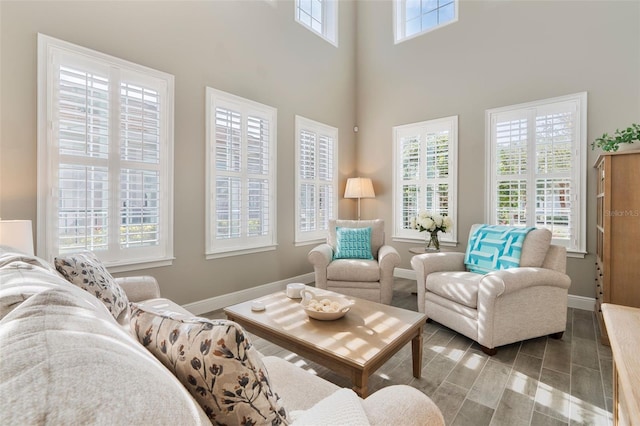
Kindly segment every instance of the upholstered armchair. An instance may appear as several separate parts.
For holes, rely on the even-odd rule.
[[[485,273],[469,272],[465,264],[465,253],[439,253],[415,255],[410,262],[417,275],[418,310],[427,314],[428,318],[456,331],[479,343],[486,354],[493,355],[497,352],[497,347],[532,338],[548,335],[560,339],[566,327],[568,289],[572,280],[566,274],[566,248],[551,244],[551,232],[546,229],[534,229],[526,234],[522,242],[519,266]],[[470,232],[470,243],[475,230],[481,225],[474,225]]]
[[[316,287],[385,304],[390,304],[393,296],[393,276],[395,267],[400,263],[400,257],[396,249],[385,244],[384,220],[331,220],[329,224],[327,242],[316,247],[309,252],[308,260],[314,267]],[[370,245],[372,259],[352,258],[333,259],[338,247],[338,237],[337,228],[371,228]]]

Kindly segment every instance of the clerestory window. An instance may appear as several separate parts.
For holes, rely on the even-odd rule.
[[[457,21],[458,19],[458,0],[394,0],[394,12],[395,42],[398,43],[407,40]]]
[[[295,20],[313,32],[337,47],[338,45],[338,0],[295,0]]]

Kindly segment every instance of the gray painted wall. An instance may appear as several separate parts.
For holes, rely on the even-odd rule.
[[[363,218],[392,217],[392,126],[455,115],[459,116],[458,225],[459,252],[466,248],[466,238],[472,223],[484,223],[485,205],[484,167],[485,147],[485,110],[493,108],[580,92],[588,91],[588,140],[640,120],[640,1],[469,1],[461,0],[458,22],[423,36],[394,45],[390,2],[357,2],[357,124],[361,130],[358,134],[357,161],[360,174],[372,177],[376,191],[376,200],[363,200]],[[568,259],[568,271],[572,279],[570,294],[594,298],[595,204],[595,175],[593,165],[598,154],[588,149],[587,247],[589,254],[583,259]],[[401,267],[409,268],[411,244],[393,243],[402,255]],[[387,235],[391,235],[392,227],[389,220],[386,226]]]
[[[311,272],[306,256],[312,246],[294,247],[294,115],[298,114],[339,128],[339,172],[341,189],[355,167],[355,135],[352,130],[355,119],[355,4],[340,4],[339,49],[333,46],[294,21],[293,1],[277,2],[274,7],[264,0],[253,1],[175,2],[93,2],[0,2],[1,42],[0,216],[5,219],[36,219],[36,92],[37,32],[42,33],[175,75],[175,191],[174,266],[140,271],[157,276],[163,294],[181,304],[192,302]],[[276,251],[207,261],[204,257],[205,167],[205,89],[206,85],[276,107],[278,111],[277,185],[278,247]],[[353,200],[340,200],[340,210],[350,215],[354,210]]]
[[[273,6],[262,0],[253,1],[175,2],[0,2],[0,218],[36,220],[36,36],[39,32],[176,75],[175,134],[175,260],[173,266],[142,271],[158,277],[164,295],[184,304],[311,272],[306,255],[311,246],[293,247],[294,204],[294,114],[298,114],[340,128],[339,170],[341,192],[346,178],[358,174],[373,177],[377,198],[362,201],[362,218],[387,217],[387,236],[391,236],[392,126],[459,114],[459,202],[458,232],[462,241],[472,223],[484,221],[484,113],[485,109],[584,91],[589,92],[588,140],[640,119],[640,1],[460,1],[460,21],[432,33],[394,46],[390,1],[340,1],[339,49],[293,22],[293,1],[279,1]],[[278,250],[271,252],[206,261],[204,257],[204,89],[207,85],[278,108]],[[568,267],[573,283],[570,293],[593,298],[593,254],[583,259],[570,259]],[[592,166],[597,154],[589,151],[588,208],[588,251],[594,251],[595,202]],[[340,199],[340,217],[355,217],[355,201]],[[394,243],[404,260],[401,267],[409,268],[409,244]],[[356,123],[360,130],[356,137],[351,130]]]

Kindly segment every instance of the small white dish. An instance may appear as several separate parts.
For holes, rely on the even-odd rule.
[[[254,311],[264,311],[266,308],[265,304],[263,302],[255,301],[251,303],[251,310]]]

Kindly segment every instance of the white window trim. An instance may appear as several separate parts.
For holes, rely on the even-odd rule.
[[[451,232],[444,234],[440,234],[440,241],[442,246],[456,246],[458,242],[457,237],[458,220],[457,216],[458,181],[458,115],[393,127],[393,219],[394,233],[392,239],[397,242],[424,243],[426,233],[415,230],[403,228],[402,217],[403,200],[402,193],[402,168],[400,162],[402,157],[400,140],[404,135],[410,136],[418,133],[422,135],[430,131],[437,131],[441,129],[446,129],[450,131],[449,170],[450,193],[449,206],[449,216],[453,222],[453,226]],[[420,187],[424,187],[428,179],[422,173],[420,179]]]
[[[458,21],[459,17],[459,0],[454,0],[454,18],[451,20],[437,25],[428,29],[419,32],[410,36],[406,36],[406,5],[406,0],[393,0],[393,12],[392,16],[393,22],[394,44],[398,44],[405,41],[413,39],[438,29],[445,27]]]
[[[336,47],[340,47],[338,45],[339,36],[338,38],[339,18],[338,10],[339,0],[323,0],[323,17],[327,18],[322,20],[322,33],[318,32],[306,24],[299,20],[298,14],[299,4],[300,0],[295,0],[294,5],[294,20],[314,34],[315,34]]]
[[[277,182],[276,164],[277,134],[277,112],[276,108],[247,99],[219,90],[206,86],[206,149],[205,238],[205,258],[208,260],[274,250],[277,248],[276,186]],[[216,106],[219,102],[226,106],[232,105],[243,113],[243,120],[248,112],[267,118],[270,122],[269,159],[269,176],[270,186],[269,207],[270,229],[269,235],[260,239],[258,243],[251,243],[245,238],[229,240],[222,243],[215,238],[215,187],[214,182],[217,175],[215,165],[215,114]],[[243,140],[243,144],[247,141]]]
[[[162,82],[164,103],[161,137],[165,140],[161,143],[160,178],[163,183],[161,190],[163,201],[160,208],[161,234],[161,242],[158,247],[147,250],[143,247],[124,249],[118,253],[127,255],[113,259],[114,251],[108,252],[109,259],[100,258],[113,273],[172,265],[173,258],[173,187],[174,123],[174,76],[169,74],[38,33],[38,68],[37,107],[38,141],[37,168],[38,172],[37,235],[38,255],[50,261],[58,254],[58,236],[54,235],[57,228],[50,223],[57,209],[56,181],[58,166],[58,147],[56,142],[53,115],[54,87],[53,64],[54,52],[62,52],[85,58],[89,61],[96,61],[116,69],[122,73],[133,72]],[[109,195],[112,201],[119,199],[119,187]],[[112,242],[112,246],[117,246],[117,240]],[[96,252],[99,257],[104,253]],[[144,253],[155,253],[150,256]]]
[[[556,103],[575,102],[576,107],[576,138],[577,144],[573,151],[574,159],[572,165],[578,167],[572,167],[572,178],[577,184],[578,190],[574,192],[579,196],[578,211],[574,216],[577,222],[578,240],[573,246],[567,247],[567,257],[583,258],[587,254],[586,247],[586,192],[587,182],[586,178],[587,116],[587,92],[573,94],[486,110],[485,117],[485,162],[486,166],[485,185],[488,201],[486,205],[485,218],[486,223],[495,223],[495,211],[493,207],[496,202],[494,188],[496,184],[496,176],[494,170],[496,160],[495,146],[492,139],[492,120],[497,115],[519,110],[531,109]],[[555,244],[556,240],[551,242]]]
[[[296,192],[295,197],[295,233],[294,242],[296,246],[307,245],[326,241],[328,229],[319,229],[315,231],[305,232],[300,232],[300,187],[301,183],[300,174],[300,142],[299,138],[301,130],[307,130],[315,133],[319,135],[323,134],[332,138],[334,142],[333,145],[332,172],[333,191],[332,210],[329,216],[331,218],[337,218],[338,210],[338,129],[319,122],[296,115],[295,120],[295,188]]]

